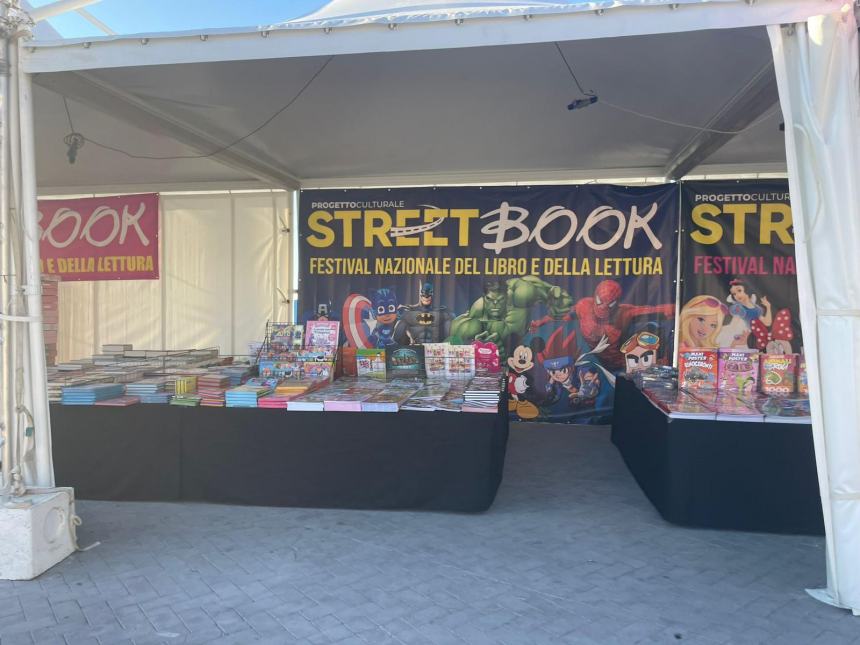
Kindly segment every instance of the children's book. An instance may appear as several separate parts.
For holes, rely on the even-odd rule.
[[[717,385],[718,365],[718,350],[706,349],[694,349],[679,352],[678,371],[679,369],[678,381],[679,387],[687,390],[716,389]]]
[[[365,376],[370,378],[385,379],[386,375],[386,365],[385,350],[379,349],[358,349],[356,352],[356,359],[357,373],[359,377]]]
[[[719,349],[719,367],[718,372],[719,390],[738,392],[749,395],[753,394],[757,389],[759,361],[758,351],[754,349]]]
[[[337,347],[339,341],[340,325],[339,321],[318,321],[308,321],[305,331],[305,347],[326,347],[330,348]]]
[[[798,394],[802,396],[809,396],[809,391],[805,356],[801,355],[799,359],[797,387]]]
[[[386,375],[388,379],[401,378],[414,378],[425,379],[425,366],[424,347],[421,345],[410,345],[408,346],[400,346],[390,347],[386,349],[385,365]]]
[[[448,379],[468,380],[475,376],[475,352],[472,345],[450,345],[449,352],[447,358],[446,368]]]
[[[498,347],[495,343],[491,342],[474,341],[473,344],[475,356],[475,369],[477,374],[495,374],[500,372],[500,360]]]
[[[446,368],[447,356],[450,350],[450,344],[446,343],[424,343],[425,366],[426,376],[428,380],[442,380],[446,378]]]
[[[761,367],[761,391],[766,394],[783,395],[790,395],[794,393],[796,388],[796,378],[798,358],[798,354],[763,354],[760,359]]]

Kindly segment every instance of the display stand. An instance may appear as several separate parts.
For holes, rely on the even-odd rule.
[[[363,413],[337,412],[285,412],[261,409],[180,407],[163,405],[139,405],[116,409],[54,405],[52,409],[56,477],[60,485],[74,485],[79,499],[176,501],[181,500],[255,505],[365,509],[410,509],[477,512],[489,509],[501,481],[508,434],[507,413],[485,414],[434,412]]]
[[[670,418],[654,406],[631,381],[619,377],[616,386],[612,439],[642,490],[666,520],[684,526],[797,534],[822,535],[824,530],[810,425],[679,419]]]

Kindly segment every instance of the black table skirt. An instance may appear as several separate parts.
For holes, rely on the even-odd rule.
[[[236,504],[367,509],[412,509],[477,512],[489,509],[501,481],[508,435],[506,410],[495,415],[439,412],[359,413],[287,412],[283,410],[136,405],[125,408],[51,405],[54,462],[57,484],[75,487],[77,498],[102,500],[201,501]]]
[[[666,520],[684,526],[819,535],[824,532],[811,429],[808,424],[780,424],[701,420],[671,419],[651,404],[630,381],[619,377],[616,386],[612,439],[642,490]]]

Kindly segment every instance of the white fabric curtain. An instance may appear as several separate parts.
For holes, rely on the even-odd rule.
[[[780,98],[785,121],[786,145],[795,234],[801,316],[813,414],[813,431],[826,530],[828,588],[810,593],[824,601],[860,613],[860,280],[860,87],[857,26],[850,3],[840,13],[812,18],[805,23],[769,27]]]
[[[249,341],[261,339],[267,320],[285,320],[291,310],[279,293],[290,293],[290,239],[285,229],[289,220],[289,194],[282,191],[222,194],[194,194],[162,197],[160,233],[161,253],[160,280],[132,281],[62,282],[59,295],[58,361],[65,361],[97,353],[104,343],[130,343],[141,349],[175,349],[218,347],[223,354],[246,354]]]

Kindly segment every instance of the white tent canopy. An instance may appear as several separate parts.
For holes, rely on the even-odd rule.
[[[846,276],[856,275],[860,230],[832,210],[829,229],[814,229],[822,207],[856,216],[856,203],[840,185],[822,180],[830,167],[838,167],[843,184],[860,181],[856,27],[851,5],[824,0],[519,2],[479,1],[337,0],[304,17],[266,27],[27,43],[22,50],[22,70],[37,82],[38,180],[43,192],[69,192],[219,181],[287,188],[305,186],[553,180],[618,177],[675,177],[693,172],[778,172],[786,169],[785,140],[778,123],[786,119],[793,199],[801,205],[799,233],[819,237],[797,252],[803,328],[831,330],[825,344],[808,353],[817,456],[828,532],[828,601],[860,611],[860,493],[854,452],[827,450],[826,445],[856,445],[860,410],[821,397],[821,365],[844,359],[839,349],[854,346],[853,323],[858,305],[852,290],[835,305],[821,308],[816,297],[829,297],[821,276],[809,277],[831,238]],[[74,128],[88,139],[74,167],[67,164],[62,137],[71,130],[62,96],[66,97]],[[593,91],[598,104],[569,113],[566,104]],[[578,90],[556,43],[583,85]],[[860,369],[854,361],[845,371],[856,382]],[[811,96],[834,111],[811,109]],[[783,110],[777,109],[777,84]]]

